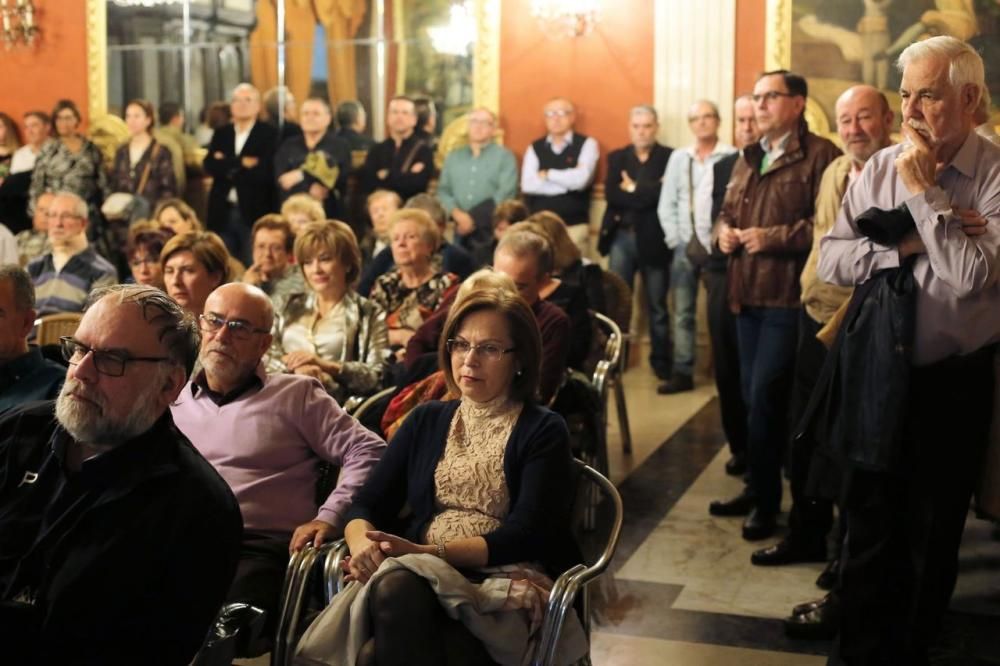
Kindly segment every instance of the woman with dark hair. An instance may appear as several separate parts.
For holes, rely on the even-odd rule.
[[[169,231],[152,222],[141,222],[130,227],[126,247],[126,257],[131,273],[132,280],[136,283],[156,287],[165,291],[162,268],[160,262],[160,255],[164,247],[173,234]]]
[[[401,427],[347,513],[345,536],[351,554],[344,565],[351,582],[328,610],[328,617],[338,617],[338,605],[352,605],[353,614],[339,616],[350,625],[353,640],[331,645],[333,663],[434,665],[524,663],[531,650],[530,632],[543,618],[551,580],[580,559],[568,530],[573,495],[569,436],[563,418],[535,403],[541,356],[540,334],[533,314],[523,299],[505,289],[486,289],[472,293],[453,308],[441,339],[439,361],[450,390],[462,397],[457,401],[428,403],[415,409]],[[568,617],[560,663],[574,661],[587,651],[578,622]],[[323,625],[322,616],[304,638],[301,654],[311,656],[313,632],[318,643],[336,629]],[[401,525],[397,519],[406,504],[410,517]],[[494,606],[488,613],[471,600]]]
[[[130,210],[131,219],[146,218],[160,200],[177,196],[177,185],[171,153],[167,147],[157,142],[153,136],[155,121],[154,109],[149,101],[136,99],[129,102],[125,108],[125,121],[129,134],[129,140],[117,149],[109,181],[110,192],[131,194],[142,200],[141,204],[133,206]]]
[[[47,191],[69,191],[83,198],[88,204],[89,218],[95,229],[102,229],[99,207],[107,188],[102,154],[95,144],[79,133],[81,115],[75,103],[70,100],[64,99],[57,102],[51,115],[57,140],[45,144],[36,160],[29,191],[29,209],[33,213],[35,204],[40,194]]]
[[[13,157],[14,154],[20,146],[20,141],[18,129],[12,118],[5,113],[0,112],[0,184],[2,184],[5,178],[10,174]]]

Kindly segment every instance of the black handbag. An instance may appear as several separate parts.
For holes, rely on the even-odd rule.
[[[616,234],[622,223],[622,213],[616,209],[609,207],[606,208],[602,220],[597,245],[597,249],[601,256],[608,256]]]
[[[691,229],[691,236],[685,249],[685,253],[688,260],[694,268],[701,269],[709,263],[710,255],[708,251],[699,240],[696,232],[694,214],[693,175],[693,156],[689,160],[689,178],[688,182],[689,196],[689,213]]]

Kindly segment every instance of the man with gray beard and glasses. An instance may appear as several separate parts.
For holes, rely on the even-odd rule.
[[[139,285],[119,285],[94,292],[75,335],[60,339],[69,370],[57,401],[31,403],[0,417],[0,644],[4,663],[31,664],[72,663],[123,664],[127,663],[188,664],[197,650],[222,602],[236,565],[242,529],[239,507],[227,485],[174,425],[168,408],[182,390],[197,354],[199,335],[194,319],[162,291]]]

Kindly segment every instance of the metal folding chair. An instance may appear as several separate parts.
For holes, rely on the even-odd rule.
[[[614,393],[617,415],[624,453],[631,453],[632,446],[628,414],[622,378],[625,368],[625,337],[617,323],[606,315],[596,312],[593,314],[598,326],[603,330],[607,337],[605,344],[604,356],[597,364],[592,380],[602,398],[603,414],[605,425],[607,421],[607,407],[609,391]]]

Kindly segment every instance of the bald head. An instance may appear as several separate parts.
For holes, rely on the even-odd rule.
[[[217,288],[206,299],[201,327],[203,334],[200,357],[209,387],[214,391],[225,395],[243,385],[255,371],[261,359],[270,346],[272,339],[270,329],[273,322],[273,308],[267,295],[257,287],[243,283],[228,283]]]
[[[864,164],[870,157],[890,143],[890,136],[894,115],[885,96],[877,89],[868,85],[857,85],[846,90],[838,99],[835,106],[838,133],[844,145],[845,152],[853,159],[856,165]]]

